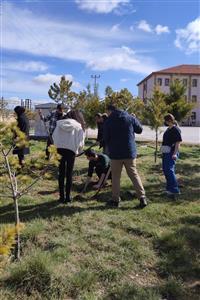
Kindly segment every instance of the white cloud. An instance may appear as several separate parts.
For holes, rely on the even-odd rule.
[[[47,74],[41,74],[33,78],[33,82],[44,85],[48,84],[49,85],[50,85],[55,82],[58,83],[59,83],[62,75],[53,74],[49,73],[45,73]],[[70,74],[65,74],[65,79],[73,82],[73,87],[78,88],[80,88],[80,84],[77,82],[75,82],[73,76]]]
[[[151,25],[145,20],[142,20],[138,23],[137,28],[145,32],[151,33],[155,33],[154,32],[158,35],[162,34],[163,33],[169,33],[170,31],[168,27],[169,26],[164,26],[159,24],[155,26],[155,28],[151,27],[153,26]],[[134,31],[134,26],[130,26],[130,31]]]
[[[130,81],[130,78],[122,78],[121,77],[120,82],[126,82]]]
[[[176,38],[175,43],[174,41],[176,47],[184,51],[188,54],[199,52],[200,48],[200,17],[198,17],[198,18],[191,22],[187,24],[186,28],[182,29],[177,29],[176,32]]]
[[[67,22],[61,23],[37,16],[32,13],[28,10],[22,10],[9,3],[4,3],[3,8],[2,33],[3,31],[2,42],[2,48],[13,51],[19,51],[30,55],[40,56],[53,57],[65,60],[80,62],[95,70],[127,70],[146,74],[150,71],[154,70],[158,68],[153,61],[147,57],[137,56],[133,50],[127,47],[120,47],[123,44],[143,39],[142,34],[138,33],[133,34],[119,28],[116,32],[111,32],[108,27],[98,27],[87,25],[89,24]]]
[[[148,32],[152,32],[152,28],[151,27],[147,22],[146,20],[141,20],[138,25],[137,28],[143,31]]]
[[[95,1],[89,0],[75,0],[75,1],[80,9],[85,10],[90,12],[103,13],[107,14],[117,9],[121,6],[130,2],[129,0],[93,0]]]
[[[111,32],[115,33],[113,32],[118,32],[119,30],[119,28],[120,24],[116,24],[112,26],[111,31]]]
[[[44,63],[39,61],[14,61],[6,63],[4,67],[7,69],[12,70],[16,70],[24,72],[35,72],[40,71],[38,72],[46,71],[48,68],[47,64]]]
[[[123,47],[112,49],[111,53],[107,52],[107,54],[101,55],[101,53],[94,59],[96,60],[91,60],[88,62],[88,66],[94,70],[106,71],[107,70],[127,70],[143,74],[148,74],[157,69],[157,66],[149,59],[144,57],[142,58],[138,56],[136,56],[134,51],[128,47],[122,46]]]
[[[22,74],[22,76],[17,76],[17,73],[8,71],[5,77],[2,78],[2,95],[6,94],[9,95],[6,99],[17,100],[23,98],[30,98],[34,100],[40,99],[44,99],[49,100],[48,92],[50,85],[54,83],[54,82],[59,83],[62,75],[48,73],[46,74],[41,74],[37,76],[33,77],[29,74],[31,73]],[[66,79],[74,81],[73,82],[72,90],[78,91],[83,88],[79,82],[75,81],[71,74],[66,74]],[[37,93],[37,99],[36,96],[36,91]]]
[[[157,24],[159,25],[156,25],[155,29],[154,29],[157,35],[159,35],[163,33],[169,33],[170,31],[168,27],[169,26],[164,26]]]

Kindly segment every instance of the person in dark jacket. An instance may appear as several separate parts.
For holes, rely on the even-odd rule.
[[[64,111],[64,105],[62,104],[58,104],[56,110],[51,112],[45,117],[42,114],[41,110],[38,111],[40,117],[42,121],[47,122],[49,122],[48,135],[46,149],[46,159],[49,160],[50,156],[50,154],[48,150],[48,147],[53,144],[53,140],[52,136],[54,131],[56,127],[57,121],[62,119],[66,114]]]
[[[91,149],[89,149],[85,151],[85,154],[89,162],[88,174],[83,191],[84,192],[86,191],[87,187],[90,182],[94,171],[95,171],[99,179],[98,183],[92,187],[96,188],[94,189],[99,189],[101,186],[106,184],[105,179],[106,181],[106,176],[110,168],[110,161],[109,157],[105,154],[101,153],[97,153],[93,150]],[[110,176],[109,175],[108,179],[111,179],[111,173]]]
[[[16,112],[17,120],[17,125],[20,130],[25,134],[27,141],[29,138],[29,130],[30,128],[29,121],[25,113],[25,108],[21,106],[16,106],[14,109],[15,114]],[[24,157],[25,155],[30,153],[29,148],[30,147],[25,146],[21,147],[15,146],[13,150],[13,154],[17,154],[18,155],[19,163],[22,167],[24,164]]]
[[[97,139],[96,137],[97,142],[99,142],[100,149],[102,147],[103,133],[103,123],[102,114],[100,113],[96,113],[95,116],[95,120],[97,127]]]
[[[165,125],[168,126],[167,130],[164,132],[162,146],[161,145],[162,158],[162,162],[163,172],[165,176],[166,180],[166,192],[168,196],[173,197],[180,193],[175,173],[175,163],[179,156],[179,147],[182,140],[181,133],[180,129],[178,128],[177,123],[173,115],[171,114],[167,114],[164,118]]]
[[[102,114],[101,113],[97,113],[96,115],[95,113],[95,121],[97,125],[98,132],[97,133],[97,139],[96,139],[99,144],[99,147],[100,149],[103,148],[103,153],[107,155],[108,155],[108,150],[106,146],[105,142],[103,138],[103,130],[104,124],[108,117],[106,113]]]
[[[147,202],[144,189],[139,175],[137,171],[136,164],[136,157],[137,155],[135,139],[135,133],[141,134],[143,128],[137,118],[129,114],[125,111],[120,110],[113,106],[112,104],[107,107],[108,114],[109,116],[104,125],[104,130],[103,135],[105,142],[108,147],[109,152],[109,156],[111,160],[112,182],[112,200],[108,203],[112,206],[118,206],[120,201],[120,182],[121,172],[124,165],[126,169],[126,171],[134,186],[136,190],[137,196],[140,201],[140,207],[142,208],[146,206]]]

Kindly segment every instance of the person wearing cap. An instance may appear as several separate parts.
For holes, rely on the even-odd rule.
[[[110,160],[108,156],[102,153],[97,153],[93,150],[91,149],[89,149],[85,151],[85,154],[87,158],[89,161],[88,174],[83,191],[84,192],[86,191],[87,187],[91,180],[92,176],[94,172],[95,171],[99,179],[97,184],[95,185],[94,186],[95,189],[99,189],[102,185],[103,184],[105,184],[104,180],[107,173],[110,167]],[[111,178],[110,176],[109,179]]]
[[[66,114],[63,110],[64,109],[64,105],[62,104],[58,104],[56,110],[51,112],[45,117],[42,114],[41,110],[38,112],[41,119],[43,121],[46,123],[47,122],[49,122],[48,136],[46,148],[46,159],[49,159],[50,155],[49,150],[48,152],[48,147],[53,144],[53,142],[52,135],[56,127],[56,125],[57,121],[62,119]]]
[[[108,147],[109,152],[109,156],[111,160],[112,182],[112,200],[108,202],[108,205],[115,207],[118,207],[120,200],[120,182],[121,174],[123,166],[125,166],[126,171],[133,184],[140,202],[140,207],[143,208],[147,205],[147,201],[144,188],[136,167],[136,159],[137,155],[135,139],[135,133],[141,134],[142,130],[142,126],[137,118],[131,115],[127,112],[119,109],[112,105],[107,105],[107,111],[109,116],[106,122],[105,122],[103,135],[105,142]]]

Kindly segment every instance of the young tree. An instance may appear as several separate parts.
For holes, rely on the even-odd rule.
[[[132,112],[133,108],[134,100],[133,101],[133,96],[130,91],[126,88],[125,88],[117,92],[113,92],[106,95],[104,102],[104,110],[108,104],[111,104],[115,106],[120,109],[125,110],[129,112]]]
[[[87,100],[84,107],[84,115],[87,126],[88,127],[94,128],[96,127],[95,118],[95,114],[99,112],[101,112],[101,106],[99,98],[95,96],[92,96],[91,99]]]
[[[139,120],[143,122],[144,121],[145,123],[144,114],[145,105],[144,102],[139,98],[135,98],[137,99],[133,99],[133,105],[131,107],[131,113],[135,114],[135,115]]]
[[[107,97],[112,96],[110,95],[114,92],[113,89],[109,86],[107,86],[105,89],[105,96],[109,96]]]
[[[168,93],[165,97],[165,102],[169,107],[168,112],[174,115],[175,118],[178,122],[182,120],[189,115],[189,114],[194,106],[194,104],[190,102],[191,103],[187,102],[185,98],[186,86],[184,86],[180,80],[177,79],[171,82],[169,94]]]
[[[52,84],[48,92],[49,97],[55,101],[56,103],[61,102],[67,106],[68,108],[72,108],[74,104],[75,98],[76,100],[77,95],[76,93],[71,91],[71,89],[73,82],[68,80],[66,80],[65,76],[62,76],[59,84],[55,83]]]
[[[96,127],[95,118],[95,114],[99,112],[102,112],[102,108],[101,103],[99,97],[91,93],[91,88],[89,84],[88,85],[86,88],[86,90],[80,91],[79,94],[77,94],[76,100],[73,108],[78,109],[82,111],[87,125],[87,127],[95,128]]]
[[[12,154],[15,145],[20,148],[26,145],[27,141],[24,133],[20,131],[15,122],[8,124],[0,123],[0,181],[2,188],[1,194],[0,198],[12,198],[14,204],[15,212],[15,231],[16,235],[15,254],[15,258],[18,259],[20,258],[20,220],[18,202],[21,197],[25,194],[44,176],[48,176],[48,172],[49,164],[45,159],[44,154],[37,153],[37,156],[26,159],[26,165],[22,168],[19,164],[18,158]],[[54,158],[53,163],[57,165],[58,159],[57,151],[53,145],[50,150],[53,154]],[[15,136],[15,141],[13,140],[13,136]]]
[[[163,120],[164,116],[168,110],[168,108],[165,102],[165,94],[163,93],[156,87],[153,92],[153,96],[150,100],[149,98],[145,107],[143,115],[151,129],[155,130],[156,135],[155,140],[155,164],[157,160],[158,144],[158,133],[159,127],[163,124]]]

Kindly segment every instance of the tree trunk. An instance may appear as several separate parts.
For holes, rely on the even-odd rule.
[[[10,167],[9,161],[7,155],[3,152],[7,168],[9,176],[12,192],[12,197],[14,202],[15,210],[15,218],[16,236],[15,253],[15,259],[19,260],[20,258],[20,237],[19,228],[20,224],[19,213],[17,195],[17,186],[15,183],[15,174],[12,174]]]
[[[155,155],[155,164],[157,162],[157,158],[158,146],[158,129],[156,129],[156,142]]]
[[[15,209],[15,221],[16,235],[15,242],[16,240],[15,251],[15,259],[19,260],[20,258],[20,227],[19,229],[20,225],[19,210],[18,205],[18,201],[16,197],[13,197]]]

